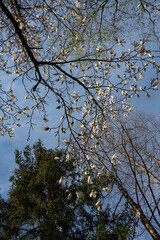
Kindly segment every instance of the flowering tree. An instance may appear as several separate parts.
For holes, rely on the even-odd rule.
[[[142,91],[148,98],[150,89],[157,90],[159,70],[159,66],[156,60],[158,56],[158,52],[151,49],[147,44],[147,40],[156,38],[158,30],[159,9],[156,1],[149,3],[142,1],[128,1],[128,10],[124,11],[125,1],[35,1],[21,1],[14,0],[10,1],[1,1],[0,5],[1,13],[0,37],[1,53],[1,63],[0,68],[3,75],[3,79],[1,79],[1,131],[3,136],[7,131],[10,138],[14,138],[13,128],[11,123],[20,125],[19,121],[22,115],[29,119],[32,128],[34,112],[39,111],[44,115],[44,122],[48,121],[45,106],[48,96],[54,95],[55,106],[57,103],[57,109],[61,109],[62,113],[61,123],[57,128],[58,132],[65,133],[67,128],[74,134],[72,129],[75,122],[83,123],[86,117],[88,122],[97,117],[104,119],[107,114],[113,119],[117,111],[118,104],[121,103],[126,117],[130,113],[131,108],[127,100],[135,96],[139,97]],[[143,28],[143,35],[147,38],[131,42],[123,39],[127,32],[135,31],[134,25],[140,28],[145,24]],[[18,97],[14,92],[14,83],[21,82],[26,92],[25,98],[26,100],[26,105],[22,107],[19,103]],[[153,79],[146,79],[144,84],[142,80],[151,68],[153,69]],[[49,130],[49,127],[42,126],[42,130]],[[151,39],[147,34],[148,31],[153,34]],[[126,29],[122,28],[125,21]],[[6,85],[5,79],[9,79]],[[29,109],[27,100],[31,106]]]
[[[83,156],[83,161],[90,165],[92,157],[88,152],[92,153],[99,168],[104,164],[104,155],[100,152],[106,153],[105,148],[109,142],[105,135],[108,130],[108,123],[112,126],[109,134],[112,134],[110,146],[111,150],[117,149],[122,156],[128,156],[125,149],[118,148],[119,144],[115,141],[117,132],[116,127],[122,130],[126,136],[125,128],[120,127],[124,120],[119,121],[119,116],[128,117],[132,111],[131,102],[132,97],[139,97],[143,94],[150,98],[151,90],[158,90],[159,76],[159,50],[154,45],[156,39],[158,47],[159,19],[159,5],[156,0],[152,1],[137,0],[133,1],[116,0],[92,1],[79,0],[75,1],[59,0],[55,1],[49,0],[39,1],[11,0],[5,1],[1,0],[0,5],[1,22],[0,29],[1,60],[0,69],[4,77],[0,87],[1,99],[0,109],[1,113],[0,120],[1,125],[0,129],[2,134],[8,133],[10,138],[14,139],[14,125],[20,126],[20,120],[26,117],[29,124],[29,136],[34,123],[34,115],[38,110],[43,116],[44,122],[40,129],[48,131],[56,128],[56,134],[65,133],[70,130],[71,138],[63,141],[67,146],[71,145],[72,152],[78,150]],[[154,240],[159,238],[158,232],[146,217],[141,214],[138,197],[131,200],[123,185],[119,182],[120,177],[115,170],[114,175],[114,180],[119,190],[132,206]],[[54,126],[49,120],[46,105],[52,96],[57,109],[61,111],[61,117],[59,126]],[[154,181],[156,177],[150,169],[137,161],[130,155],[128,161]],[[26,101],[26,106],[22,106],[18,96],[13,90],[16,83],[22,84],[25,91],[24,97]],[[116,153],[108,157],[110,165],[105,166],[105,171],[112,173],[113,162],[117,157]],[[133,154],[134,145],[127,141],[126,150]],[[136,182],[136,190],[140,179],[134,173],[133,178]],[[76,126],[81,125],[81,131],[77,131]],[[153,78],[148,77],[151,70]],[[103,150],[97,152],[100,146]],[[154,201],[157,207],[157,197]],[[129,166],[127,162],[125,169]]]

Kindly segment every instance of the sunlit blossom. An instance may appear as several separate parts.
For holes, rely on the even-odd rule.
[[[65,139],[64,138],[63,142],[65,145],[69,145],[71,143]]]
[[[111,159],[114,160],[118,157],[118,154],[114,153]]]
[[[97,209],[99,210],[97,211],[102,211],[102,205],[99,205]]]
[[[88,176],[88,181],[87,179],[88,184],[93,184],[92,177],[90,176]]]
[[[77,99],[78,98],[78,94],[74,91],[73,92],[71,95],[73,98]]]
[[[25,99],[29,99],[29,96],[28,93],[25,97]]]
[[[158,86],[156,86],[151,89],[155,90],[158,90]]]
[[[66,162],[69,162],[72,158],[73,157],[71,153],[69,151],[66,156]]]
[[[93,189],[92,190],[89,196],[95,198],[96,198],[97,194],[97,191]]]
[[[99,52],[103,51],[102,50],[102,48],[99,44],[99,46],[97,46],[96,50]]]
[[[63,176],[61,176],[61,178],[59,180],[59,184],[65,185],[65,183],[69,181],[68,179]]]
[[[101,200],[98,201],[98,203],[97,201],[95,205],[97,206],[101,205]]]
[[[103,191],[107,193],[110,193],[111,192],[111,188],[107,187],[101,189],[103,190]]]

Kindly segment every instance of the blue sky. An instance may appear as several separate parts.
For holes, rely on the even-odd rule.
[[[9,189],[10,184],[8,180],[12,173],[16,165],[14,161],[14,153],[15,149],[23,150],[24,147],[28,144],[32,145],[35,142],[40,138],[43,141],[44,145],[48,148],[53,148],[57,147],[57,140],[54,136],[54,132],[49,132],[41,131],[40,128],[42,121],[40,116],[36,117],[37,124],[31,134],[31,139],[28,143],[26,140],[28,136],[28,126],[24,124],[21,128],[16,128],[15,134],[15,138],[14,140],[10,140],[8,136],[0,137],[0,185],[1,189],[0,192],[5,199],[7,196],[7,192]],[[160,116],[160,90],[156,91],[153,91],[150,98],[143,96],[139,99],[133,99],[133,104],[135,108],[139,111],[142,111],[146,113],[155,114],[156,116]],[[53,105],[51,106],[50,107],[50,112],[54,113],[55,112],[57,114],[51,114],[53,115],[51,121],[59,121],[60,114],[55,110]],[[148,233],[144,233],[139,239],[142,240],[147,238],[149,240],[151,239]],[[63,146],[62,140],[61,138],[62,148]]]
[[[41,139],[44,144],[47,148],[56,148],[58,144],[53,131],[51,132],[41,131],[40,127],[43,123],[41,115],[37,114],[36,118],[35,116],[35,121],[37,124],[34,128],[34,129],[31,133],[31,137],[30,141],[27,142],[26,140],[28,136],[28,125],[27,125],[23,122],[21,127],[19,128],[15,128],[15,136],[14,140],[10,140],[8,136],[0,137],[0,166],[1,164],[0,171],[0,185],[1,189],[0,192],[4,198],[5,197],[9,188],[9,184],[8,180],[16,165],[14,161],[14,153],[15,149],[23,150],[24,147],[28,144],[32,145],[35,142],[39,139]],[[152,91],[150,99],[142,95],[140,99],[133,99],[133,105],[136,110],[158,116],[160,115],[160,90],[156,91]],[[53,122],[58,124],[61,115],[60,114],[55,108],[54,110],[54,104],[50,104],[49,109],[51,117],[51,123]],[[61,147],[64,146],[62,142],[63,138],[62,137],[61,142],[62,143]]]
[[[26,124],[26,119],[22,121],[22,125],[20,128],[16,127],[15,130],[15,136],[14,140],[10,140],[8,136],[0,137],[0,153],[1,151],[0,160],[0,185],[1,189],[0,192],[5,198],[7,192],[9,188],[9,184],[8,180],[11,174],[15,167],[14,157],[14,153],[15,149],[23,150],[23,149],[27,144],[31,145],[39,139],[41,139],[44,144],[47,148],[53,148],[57,147],[57,140],[54,135],[54,131],[50,132],[41,131],[40,127],[44,123],[42,114],[37,112],[34,117],[34,122],[36,124],[33,131],[31,131],[31,137],[29,142],[27,142],[29,125]],[[150,91],[152,97],[148,98],[142,93],[140,98],[133,98],[131,102],[135,110],[141,111],[147,113],[154,114],[159,117],[160,111],[160,90],[156,91]],[[48,126],[53,126],[54,122],[54,126],[59,124],[59,120],[62,115],[62,112],[57,110],[55,106],[55,99],[52,95],[48,101],[49,104],[46,106],[49,114],[49,119]],[[22,86],[19,82],[14,84],[14,90],[16,95],[20,100],[21,105],[24,106],[28,105],[30,108],[32,103],[28,100],[25,100],[25,92]],[[140,81],[142,81],[142,84],[150,78],[154,77],[154,73],[151,68]],[[9,77],[5,83],[7,89],[8,83],[10,81]],[[126,48],[130,47],[128,43]],[[63,137],[60,141],[62,144]],[[152,47],[156,47],[156,45],[152,45]],[[34,86],[30,86],[31,88]]]

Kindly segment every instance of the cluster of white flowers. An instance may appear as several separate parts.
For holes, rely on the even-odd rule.
[[[93,189],[92,188],[90,195],[88,196],[95,198],[96,198],[97,194],[97,191]]]

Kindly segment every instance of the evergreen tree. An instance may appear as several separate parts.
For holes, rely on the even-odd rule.
[[[123,239],[132,239],[134,232],[134,214],[127,209],[122,212],[121,215],[112,219],[109,207],[99,212],[95,204],[98,200],[100,195],[98,191],[98,185],[100,185],[100,181],[94,182],[97,187],[95,197],[90,197],[88,192],[91,192],[91,185],[87,183],[86,176],[82,177],[80,170],[74,165],[72,159],[66,162],[66,153],[62,150],[45,149],[40,140],[32,148],[28,146],[24,149],[23,154],[16,149],[15,156],[16,162],[18,166],[10,178],[11,186],[7,202],[1,198],[0,217],[0,228],[1,230],[0,239],[33,239],[50,240],[55,239],[59,240],[70,239],[97,239],[101,240],[106,239],[112,239],[116,240]]]

